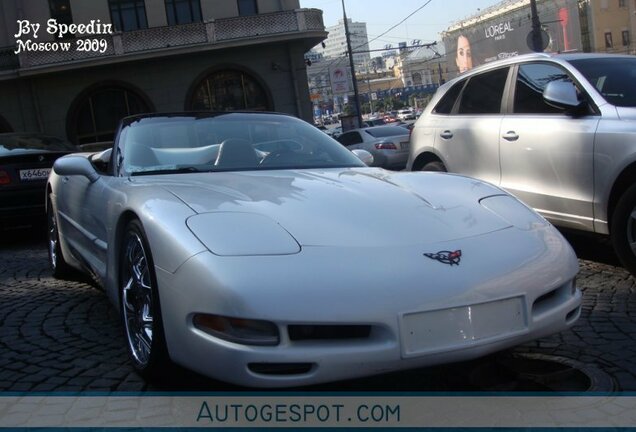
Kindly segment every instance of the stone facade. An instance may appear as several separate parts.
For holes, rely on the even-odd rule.
[[[67,138],[77,143],[77,119],[82,117],[81,109],[91,102],[92,90],[101,88],[120,89],[123,95],[143,101],[143,110],[158,112],[190,110],[193,106],[193,92],[211,73],[231,71],[248,78],[262,89],[268,100],[265,109],[288,113],[310,121],[312,117],[304,58],[305,52],[326,37],[321,11],[313,9],[300,9],[298,0],[257,0],[257,15],[239,16],[237,3],[223,0],[200,0],[202,21],[168,26],[166,15],[167,0],[145,0],[147,27],[135,30],[103,35],[85,36],[90,39],[106,41],[107,49],[103,52],[80,52],[75,49],[82,36],[65,39],[55,39],[44,30],[51,15],[47,0],[28,0],[20,2],[2,2],[0,22],[4,19],[5,29],[0,31],[0,114],[0,132],[15,131],[39,132]],[[21,37],[39,42],[71,42],[70,52],[24,51],[15,55],[18,18],[42,25],[38,39]],[[88,23],[93,20],[111,24],[109,0],[84,1],[70,0],[73,24]],[[91,107],[92,117],[109,110],[109,106]],[[107,133],[117,125],[109,124]],[[96,129],[100,119],[93,119]],[[112,120],[114,113],[105,116]]]

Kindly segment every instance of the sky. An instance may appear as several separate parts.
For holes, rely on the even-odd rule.
[[[379,49],[390,43],[396,48],[399,42],[406,42],[410,45],[412,40],[419,39],[423,44],[440,40],[439,33],[458,21],[479,12],[481,10],[500,2],[500,0],[345,0],[346,16],[356,22],[366,22],[368,35],[370,43],[370,49]],[[315,8],[323,10],[323,19],[326,27],[334,25],[343,17],[342,0],[300,0],[301,8]],[[423,8],[396,28],[377,40],[371,40],[380,35],[415,11],[423,6]]]

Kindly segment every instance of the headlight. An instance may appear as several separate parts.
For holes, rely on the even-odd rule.
[[[202,213],[191,217],[187,220],[187,225],[191,231],[212,253],[222,256],[287,255],[300,253],[300,246],[292,236],[280,225],[273,220],[265,216],[253,213],[229,212]]]
[[[545,226],[549,223],[533,210],[529,208],[514,197],[507,195],[496,195],[480,199],[480,204],[510,224],[522,230],[531,230],[539,226]]]

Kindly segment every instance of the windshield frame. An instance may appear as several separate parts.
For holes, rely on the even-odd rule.
[[[113,156],[113,165],[115,174],[122,177],[152,175],[191,173],[218,172],[315,169],[340,168],[358,168],[367,166],[360,159],[339,143],[309,123],[289,115],[277,113],[249,112],[224,112],[220,113],[210,112],[178,113],[139,115],[126,118],[121,122],[114,147]],[[213,122],[216,120],[240,123],[243,129],[255,126],[262,126],[269,122],[278,122],[282,127],[299,128],[303,139],[312,139],[311,144],[335,157],[336,161],[332,164],[322,163],[300,163],[296,166],[288,164],[278,165],[274,164],[227,168],[208,163],[183,163],[160,164],[150,166],[146,169],[133,170],[127,163],[126,156],[126,148],[136,128],[152,125],[154,129],[160,125],[186,123],[191,125],[195,122],[209,120]],[[186,146],[182,148],[195,150],[206,146],[195,145]],[[267,141],[257,141],[252,144],[254,149]],[[156,147],[151,150],[169,150]],[[258,150],[256,155],[264,153]]]

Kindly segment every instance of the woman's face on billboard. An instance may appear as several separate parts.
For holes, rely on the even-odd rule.
[[[460,73],[465,72],[473,67],[472,62],[471,50],[469,40],[464,36],[459,36],[457,42],[456,64]]]

